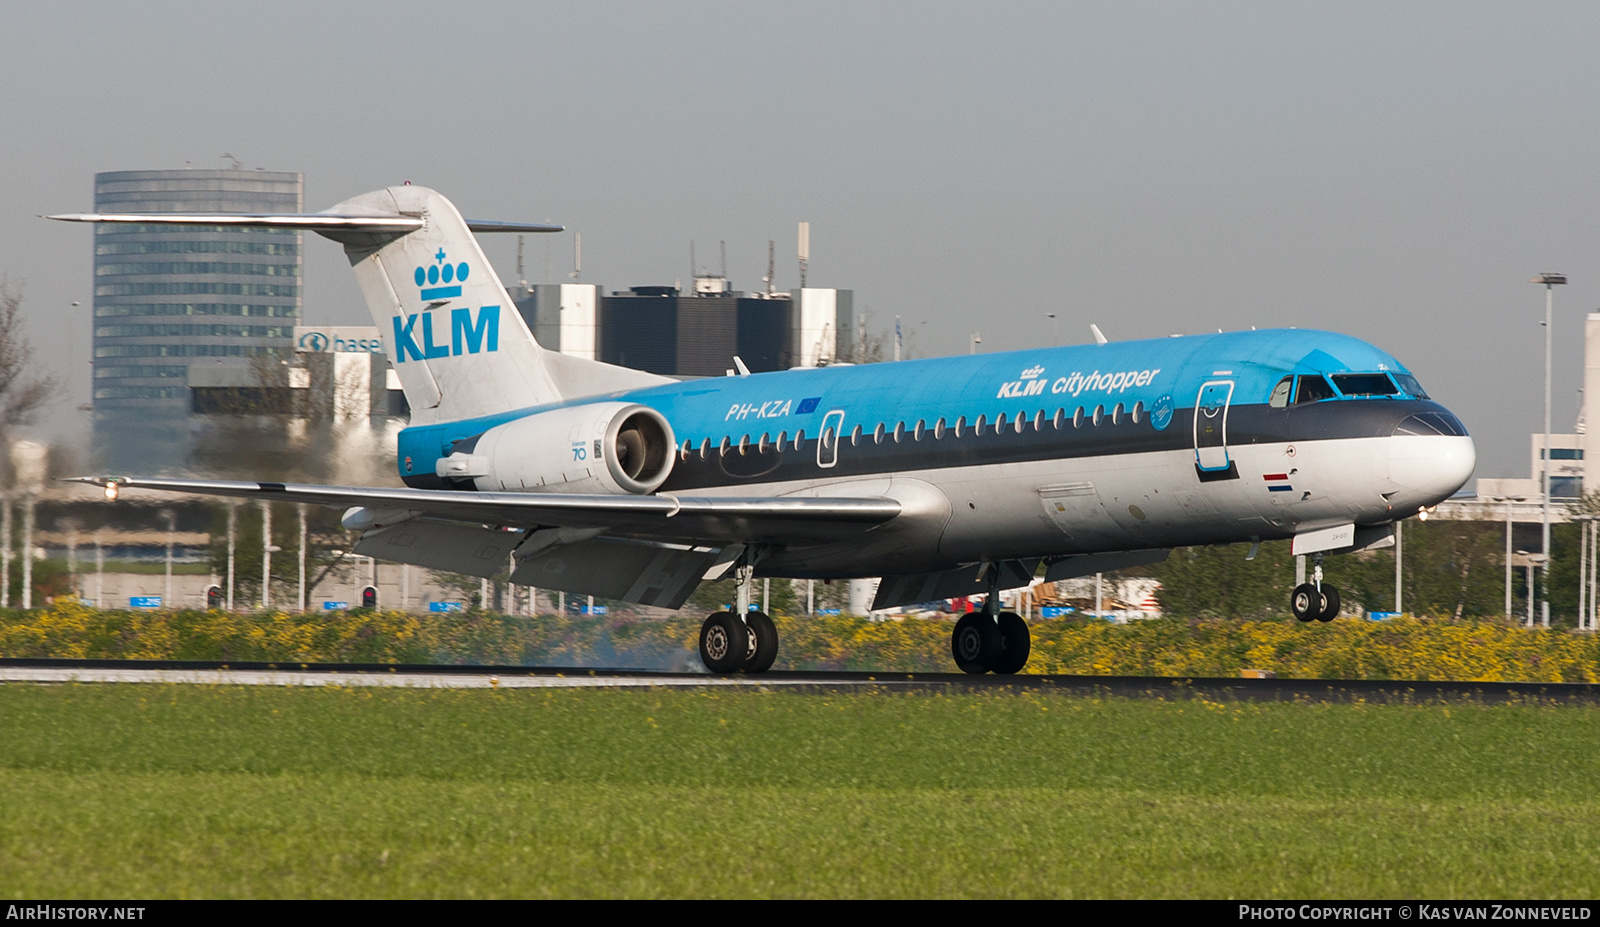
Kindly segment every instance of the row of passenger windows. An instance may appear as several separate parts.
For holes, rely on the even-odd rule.
[[[865,431],[862,425],[857,425],[848,433],[837,437],[851,446],[872,443],[941,440],[948,436],[959,438],[1007,432],[1043,431],[1048,427],[1058,430],[1106,424],[1139,423],[1147,417],[1141,400],[1128,407],[1119,402],[1108,411],[1102,404],[1091,410],[1081,406],[1069,417],[1065,408],[1058,408],[1051,417],[1042,408],[1031,414],[1022,410],[1013,418],[1002,412],[992,423],[982,414],[971,424],[963,415],[952,423],[941,417],[931,425],[923,418],[910,425],[902,420],[891,426],[881,421],[872,431]],[[731,435],[722,437],[720,445],[712,446],[710,437],[702,439],[697,449],[692,439],[685,439],[679,451],[681,459],[686,460],[697,451],[701,459],[707,459],[713,450],[725,455],[732,451],[739,453],[781,451],[791,444],[788,431],[780,431],[775,439],[770,433],[763,433],[757,439],[746,433],[735,442]],[[834,448],[836,435],[834,426],[823,429],[820,440],[824,449]],[[806,432],[801,428],[792,436],[792,448],[797,451],[803,448]]]
[[[247,254],[294,256],[300,253],[300,245],[294,242],[254,241],[191,241],[175,240],[160,241],[136,240],[96,242],[96,254],[178,254],[201,253]]]

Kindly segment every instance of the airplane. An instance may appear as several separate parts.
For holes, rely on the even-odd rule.
[[[712,672],[765,672],[780,649],[774,622],[750,604],[753,578],[881,578],[872,609],[982,593],[984,606],[955,622],[952,658],[962,672],[1012,674],[1022,670],[1032,646],[1026,621],[999,608],[1001,590],[1158,562],[1174,547],[1285,540],[1315,564],[1309,581],[1294,588],[1290,609],[1299,619],[1329,621],[1340,611],[1338,590],[1322,579],[1324,556],[1393,545],[1393,525],[1452,496],[1475,469],[1475,445],[1460,421],[1389,354],[1352,336],[1286,328],[1110,342],[1012,352],[757,373],[683,381],[542,349],[492,271],[473,233],[559,231],[559,226],[467,221],[442,194],[409,183],[363,194],[316,214],[67,214],[47,217],[66,221],[308,229],[343,245],[413,413],[397,444],[401,489],[117,476],[77,477],[115,499],[124,488],[160,490],[343,507],[342,525],[361,534],[355,553],[487,578],[514,561],[511,582],[677,609],[703,580],[735,578],[738,606],[704,619],[699,655]]]

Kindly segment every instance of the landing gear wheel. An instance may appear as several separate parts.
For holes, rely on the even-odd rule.
[[[1020,671],[1028,659],[1031,649],[1031,637],[1026,623],[1017,613],[1003,612],[997,616],[997,627],[1000,634],[1002,646],[1000,655],[991,665],[992,671],[997,674],[1014,674]]]
[[[709,671],[716,673],[729,673],[738,669],[745,663],[750,651],[750,634],[744,622],[733,612],[717,612],[709,616],[703,624],[700,636],[699,655]]]
[[[1316,585],[1309,583],[1304,583],[1294,589],[1291,596],[1291,610],[1297,619],[1308,622],[1317,618],[1323,606],[1323,597],[1318,591]]]
[[[772,666],[778,651],[778,636],[775,625],[770,617],[758,610],[747,613],[745,622],[749,635],[749,643],[746,660],[741,670],[746,673],[763,673]]]
[[[993,618],[981,612],[971,612],[959,619],[952,634],[952,654],[957,665],[964,673],[981,674],[987,672],[1002,655],[1003,641],[1000,629]]]
[[[1340,597],[1336,588],[1324,582],[1321,587],[1322,607],[1315,617],[1318,621],[1329,622],[1338,615],[1341,605]]]

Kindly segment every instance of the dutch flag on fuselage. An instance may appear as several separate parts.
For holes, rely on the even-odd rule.
[[[1292,491],[1292,486],[1289,481],[1289,475],[1284,473],[1278,473],[1274,474],[1264,474],[1263,478],[1268,484],[1269,491],[1276,492],[1281,492]]]

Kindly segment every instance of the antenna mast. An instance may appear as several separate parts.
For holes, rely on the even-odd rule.
[[[806,277],[809,260],[810,249],[809,244],[809,221],[800,221],[798,229],[798,253],[800,284],[800,288],[804,289],[806,284]]]
[[[774,294],[773,282],[775,277],[775,242],[769,239],[769,254],[767,272],[763,280],[765,287],[766,294],[770,299]]]
[[[581,232],[575,232],[574,237],[574,269],[570,276],[575,283],[581,280],[581,258],[582,254],[581,241]]]
[[[518,235],[517,242],[516,271],[519,286],[525,290],[529,286],[525,276],[524,257],[524,235]]]

